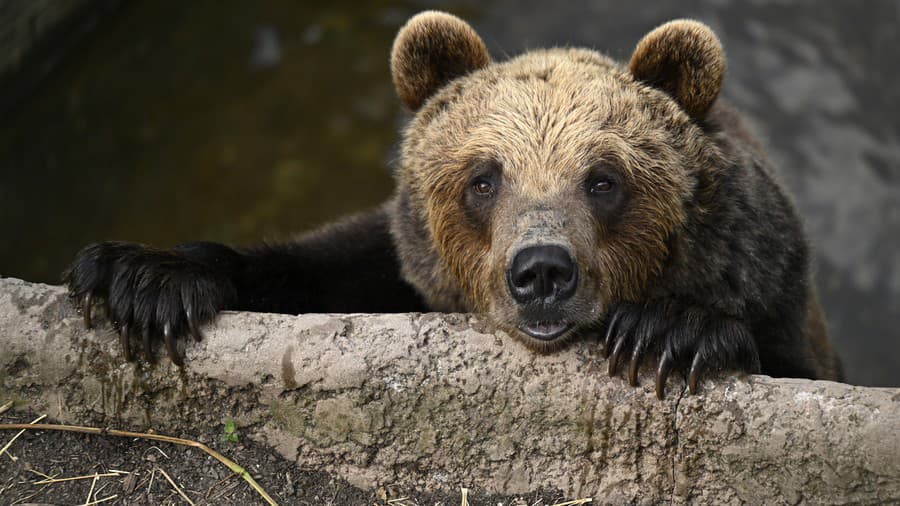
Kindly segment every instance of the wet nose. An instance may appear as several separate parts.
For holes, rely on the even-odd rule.
[[[568,252],[560,246],[532,246],[521,250],[515,256],[507,269],[507,284],[513,298],[520,303],[539,301],[547,303],[560,302],[569,298],[574,294],[577,284],[577,267]]]

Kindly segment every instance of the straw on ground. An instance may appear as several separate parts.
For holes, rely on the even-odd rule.
[[[276,506],[278,505],[269,495],[252,477],[246,470],[233,461],[213,450],[204,444],[195,441],[164,435],[107,429],[72,425],[50,424],[40,424],[36,422],[42,419],[47,415],[43,415],[30,424],[0,424],[0,430],[21,430],[0,452],[1,455],[24,430],[47,430],[73,432],[100,435],[108,435],[122,437],[137,438],[164,442],[198,448],[214,458],[244,479],[268,504]]]

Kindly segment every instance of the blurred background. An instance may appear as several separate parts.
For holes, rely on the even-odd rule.
[[[549,45],[589,46],[625,61],[641,36],[660,23],[679,16],[705,21],[720,35],[730,62],[723,95],[745,112],[792,191],[816,251],[816,283],[850,383],[900,387],[900,3],[895,0],[856,2],[690,0],[675,2],[582,1],[551,4],[543,1],[381,2],[267,0],[263,2],[230,1],[82,0],[34,1],[0,0],[0,275],[55,284],[78,248],[98,240],[121,239],[166,246],[197,239],[243,244],[299,233],[346,213],[376,205],[390,195],[400,129],[406,118],[393,91],[387,66],[392,37],[409,16],[428,7],[448,10],[472,22],[496,59]]]

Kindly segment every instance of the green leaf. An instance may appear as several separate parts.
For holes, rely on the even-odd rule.
[[[223,442],[238,443],[238,436],[237,432],[236,425],[233,419],[229,418],[224,421],[223,433],[220,438]]]

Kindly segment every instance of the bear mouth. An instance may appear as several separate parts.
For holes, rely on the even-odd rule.
[[[564,334],[574,326],[571,323],[559,320],[560,321],[535,321],[520,325],[519,329],[530,337],[544,341],[550,341],[555,339]]]

